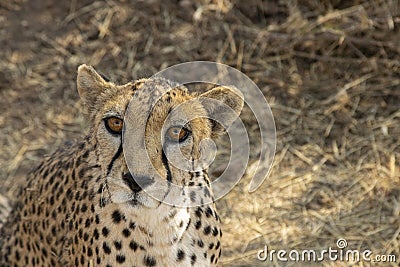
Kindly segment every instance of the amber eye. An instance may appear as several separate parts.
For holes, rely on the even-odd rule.
[[[186,129],[180,126],[173,126],[169,128],[166,133],[166,137],[171,141],[176,142],[183,142],[188,137],[190,132]]]
[[[119,118],[115,117],[110,117],[105,119],[105,126],[108,131],[113,134],[119,134],[122,132],[123,126],[123,120]]]

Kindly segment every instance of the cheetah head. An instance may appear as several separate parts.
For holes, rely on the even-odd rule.
[[[142,79],[122,85],[117,85],[104,79],[91,66],[81,65],[78,69],[77,85],[79,94],[86,108],[90,124],[89,138],[95,145],[97,159],[102,171],[101,176],[106,185],[105,189],[111,201],[115,203],[122,203],[132,207],[153,208],[161,204],[161,202],[170,192],[161,188],[156,181],[161,180],[180,186],[204,185],[203,176],[199,175],[199,170],[176,167],[170,160],[178,150],[188,163],[201,157],[201,140],[218,137],[223,132],[225,127],[235,120],[243,107],[243,97],[238,90],[228,87],[217,87],[201,94],[191,93],[183,86],[176,87],[171,81],[160,78]],[[209,119],[215,113],[222,111],[209,103],[213,99],[223,103],[236,113],[224,122],[224,127],[219,123]],[[155,198],[147,192],[161,191],[160,198]],[[126,153],[124,142],[130,143],[130,153]]]

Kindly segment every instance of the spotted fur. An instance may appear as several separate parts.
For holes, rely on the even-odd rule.
[[[123,118],[129,101],[135,96],[144,101],[152,95],[152,90],[158,86],[174,87],[171,82],[161,79],[144,79],[119,86],[105,80],[91,67],[84,65],[78,69],[78,90],[87,110],[90,126],[89,134],[81,141],[61,148],[48,157],[31,173],[27,175],[26,184],[17,194],[17,200],[0,233],[0,266],[215,266],[221,254],[221,236],[220,219],[213,203],[192,208],[171,206],[151,198],[134,182],[132,176],[149,176],[139,159],[133,173],[128,168],[124,158],[121,135],[111,134],[105,125],[105,119],[111,116]],[[165,157],[159,135],[155,134],[145,142],[152,162],[161,177],[174,183],[187,186],[200,185],[205,186],[204,194],[191,194],[188,201],[199,199],[211,194],[207,170],[185,172],[172,166]],[[163,96],[149,119],[145,130],[150,133],[160,132],[161,123],[173,107],[193,97],[184,87],[173,89]],[[217,136],[221,130],[206,118],[199,118],[191,122],[191,136],[186,145],[182,145],[182,152],[189,158],[197,158],[197,147],[200,140]],[[242,97],[232,89],[220,87],[207,92],[203,96],[225,101],[239,114],[243,104]],[[202,102],[193,104],[188,112],[198,112],[200,116],[211,112]]]

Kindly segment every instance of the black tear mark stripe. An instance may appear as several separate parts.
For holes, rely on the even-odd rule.
[[[107,177],[111,171],[112,168],[115,160],[120,156],[123,150],[122,143],[122,135],[120,135],[120,144],[118,149],[116,153],[113,157],[107,168]],[[125,112],[128,108],[128,104],[129,106],[130,100],[125,106]],[[123,132],[125,129],[125,122],[123,125]]]
[[[115,160],[120,156],[123,150],[122,145],[122,140],[120,140],[120,144],[118,149],[116,153],[114,155],[107,168],[107,177],[111,171],[112,168]]]
[[[164,150],[165,152],[164,146],[162,149],[162,161],[163,165],[166,170],[167,174],[167,181],[170,182],[166,185],[168,185],[168,188],[164,195],[163,200],[166,198],[170,191],[171,190],[172,176],[168,161],[167,157],[166,156]],[[164,202],[160,201],[159,206]]]
[[[162,152],[162,162],[166,170],[167,174],[167,181],[172,182],[172,176],[168,161],[168,160],[165,154],[164,149],[163,147]]]

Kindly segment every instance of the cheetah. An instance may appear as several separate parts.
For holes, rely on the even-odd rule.
[[[214,201],[193,207],[168,204],[147,194],[154,184],[153,174],[148,174],[149,166],[143,166],[140,156],[136,155],[133,169],[128,166],[122,143],[122,134],[125,125],[124,116],[128,105],[133,98],[144,106],[158,88],[169,88],[168,92],[160,98],[148,118],[148,123],[144,126],[146,134],[145,142],[148,155],[161,179],[184,186],[204,186],[203,194],[186,196],[189,200],[193,198],[202,199],[207,194],[212,194],[207,169],[183,171],[168,161],[168,147],[178,146],[187,159],[198,158],[200,141],[207,138],[215,138],[223,132],[223,126],[206,117],[217,110],[209,107],[206,101],[200,101],[198,97],[217,100],[227,105],[239,115],[243,106],[243,96],[237,89],[221,85],[202,93],[193,93],[183,86],[176,86],[171,81],[161,78],[142,79],[122,85],[115,84],[96,72],[92,66],[82,65],[78,68],[77,87],[90,127],[82,141],[67,144],[49,156],[27,177],[25,185],[19,189],[16,200],[0,232],[0,266],[215,266],[221,254],[221,235],[220,218],[216,210]],[[184,125],[167,125],[167,131],[163,132],[161,125],[173,108],[186,101],[195,99],[188,107],[182,109],[178,116],[197,115]],[[139,118],[143,114],[134,114]]]

